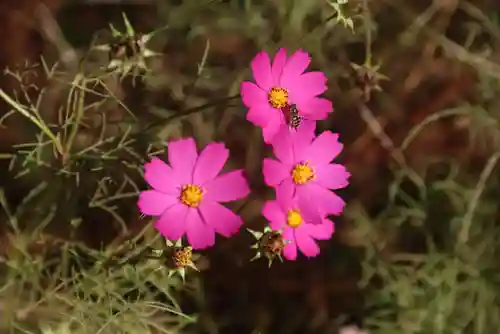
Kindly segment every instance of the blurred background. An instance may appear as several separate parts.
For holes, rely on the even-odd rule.
[[[375,334],[500,333],[499,208],[498,163],[500,143],[500,43],[499,3],[485,0],[307,0],[87,0],[4,0],[0,5],[0,30],[2,34],[0,90],[0,189],[0,333],[84,333],[335,334],[346,326]],[[250,79],[249,62],[262,49],[273,55],[282,46],[291,53],[300,48],[312,54],[311,70],[322,70],[329,78],[326,96],[333,101],[335,110],[328,120],[320,122],[319,129],[337,132],[345,146],[339,161],[352,173],[350,186],[339,193],[348,202],[344,215],[335,218],[336,232],[332,240],[321,242],[322,253],[316,258],[267,265],[266,260],[250,262],[254,240],[243,228],[239,236],[219,239],[214,247],[197,255],[198,272],[188,270],[185,283],[177,276],[169,277],[163,260],[151,257],[150,249],[165,247],[146,218],[141,218],[136,206],[138,192],[147,187],[142,176],[142,164],[154,155],[164,158],[165,141],[193,135],[201,147],[214,140],[224,141],[231,150],[230,168],[244,168],[252,186],[252,196],[231,206],[245,218],[245,227],[262,231],[266,221],[259,215],[264,201],[274,196],[261,177],[261,159],[271,154],[259,131],[245,119],[245,109],[238,96],[241,81]],[[120,70],[107,67],[124,53],[132,59],[127,77]],[[133,45],[117,43],[109,24],[124,35],[128,18]],[[145,60],[146,73],[138,76],[138,60]],[[133,43],[148,40],[145,47]]]

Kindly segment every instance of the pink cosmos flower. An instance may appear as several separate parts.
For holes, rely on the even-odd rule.
[[[295,104],[301,116],[309,120],[317,120],[326,119],[329,113],[333,111],[332,103],[326,99],[317,97],[327,90],[325,75],[321,72],[310,72],[304,73],[311,60],[309,54],[301,50],[296,51],[292,56],[287,58],[286,49],[280,49],[274,59],[272,65],[268,54],[264,52],[258,53],[251,63],[251,67],[256,84],[249,82],[243,82],[241,86],[241,92],[243,103],[249,108],[247,119],[254,124],[262,128],[265,143],[269,143],[285,121],[282,110],[284,106]]]
[[[334,223],[322,215],[320,224],[311,223],[311,218],[305,213],[301,211],[297,198],[293,198],[287,194],[277,191],[277,200],[271,201],[267,201],[264,205],[262,213],[265,218],[270,222],[270,227],[274,230],[283,230],[283,238],[286,242],[283,252],[284,257],[289,260],[295,260],[297,257],[297,248],[308,257],[312,257],[316,256],[320,253],[320,249],[315,240],[329,240],[334,232]]]
[[[145,164],[145,179],[153,189],[141,192],[138,203],[139,209],[144,215],[155,216],[159,217],[154,226],[163,236],[170,240],[178,240],[186,233],[188,241],[194,249],[206,248],[215,244],[215,232],[227,237],[237,232],[243,223],[240,217],[219,203],[232,201],[243,198],[249,194],[249,188],[241,169],[219,175],[229,156],[229,150],[221,143],[212,143],[206,146],[198,155],[194,138],[188,138],[170,142],[168,146],[168,155],[169,165],[157,158],[153,158],[150,162]]]
[[[338,215],[344,210],[345,202],[331,190],[346,188],[350,174],[344,166],[330,162],[342,151],[343,146],[338,139],[338,135],[328,131],[323,132],[317,137],[303,136],[298,133],[294,136],[288,136],[286,130],[281,129],[272,142],[274,153],[279,160],[267,158],[263,160],[263,171],[265,183],[290,196],[297,196],[298,200],[302,207],[309,210]]]

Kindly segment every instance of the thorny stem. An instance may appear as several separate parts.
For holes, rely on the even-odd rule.
[[[12,99],[0,88],[0,97],[6,101],[13,108],[27,118],[32,122],[44,133],[51,139],[58,153],[62,155],[64,154],[64,150],[59,139],[49,128],[42,119],[38,119],[38,118],[30,114],[30,112],[25,109]]]

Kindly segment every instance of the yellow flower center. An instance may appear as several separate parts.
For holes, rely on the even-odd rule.
[[[185,184],[182,188],[181,195],[180,199],[182,203],[190,207],[194,208],[198,207],[199,204],[202,199],[203,195],[203,190],[198,186],[190,184],[186,185]]]
[[[268,101],[271,106],[277,109],[280,109],[284,107],[288,104],[288,94],[287,90],[280,87],[272,87],[268,94]]]
[[[309,166],[308,162],[304,162],[306,163],[300,163],[295,166],[292,170],[292,178],[295,184],[304,184],[311,180],[315,178],[314,169],[310,166]]]
[[[303,220],[301,215],[299,211],[297,210],[289,210],[287,216],[287,224],[289,227],[296,228],[300,226],[302,224]]]
[[[183,268],[191,264],[192,262],[192,247],[181,247],[174,249],[173,256],[173,260],[175,267],[179,268]]]

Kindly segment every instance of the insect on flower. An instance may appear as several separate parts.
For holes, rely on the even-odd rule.
[[[247,229],[258,241],[250,248],[257,249],[257,254],[249,261],[253,261],[263,257],[267,258],[269,262],[269,267],[271,266],[273,261],[277,258],[282,261],[281,255],[285,246],[287,243],[287,241],[283,239],[282,232],[279,230],[273,230],[267,226],[263,232],[259,232]]]
[[[301,123],[304,118],[300,115],[296,105],[292,104],[293,105],[288,105],[284,106],[281,110],[284,116],[286,124],[292,129],[297,130]]]
[[[286,50],[282,48],[276,54],[272,62],[269,55],[265,52],[259,52],[250,63],[255,82],[246,81],[241,84],[241,93],[242,101],[248,109],[246,117],[248,121],[261,128],[264,141],[269,144],[280,129],[284,122],[281,110],[288,105],[296,104],[302,115],[306,116],[309,120],[314,121],[326,119],[333,110],[333,104],[325,98],[320,97],[327,89],[327,78],[323,72],[305,72],[311,61],[310,55],[301,49],[288,56]]]

